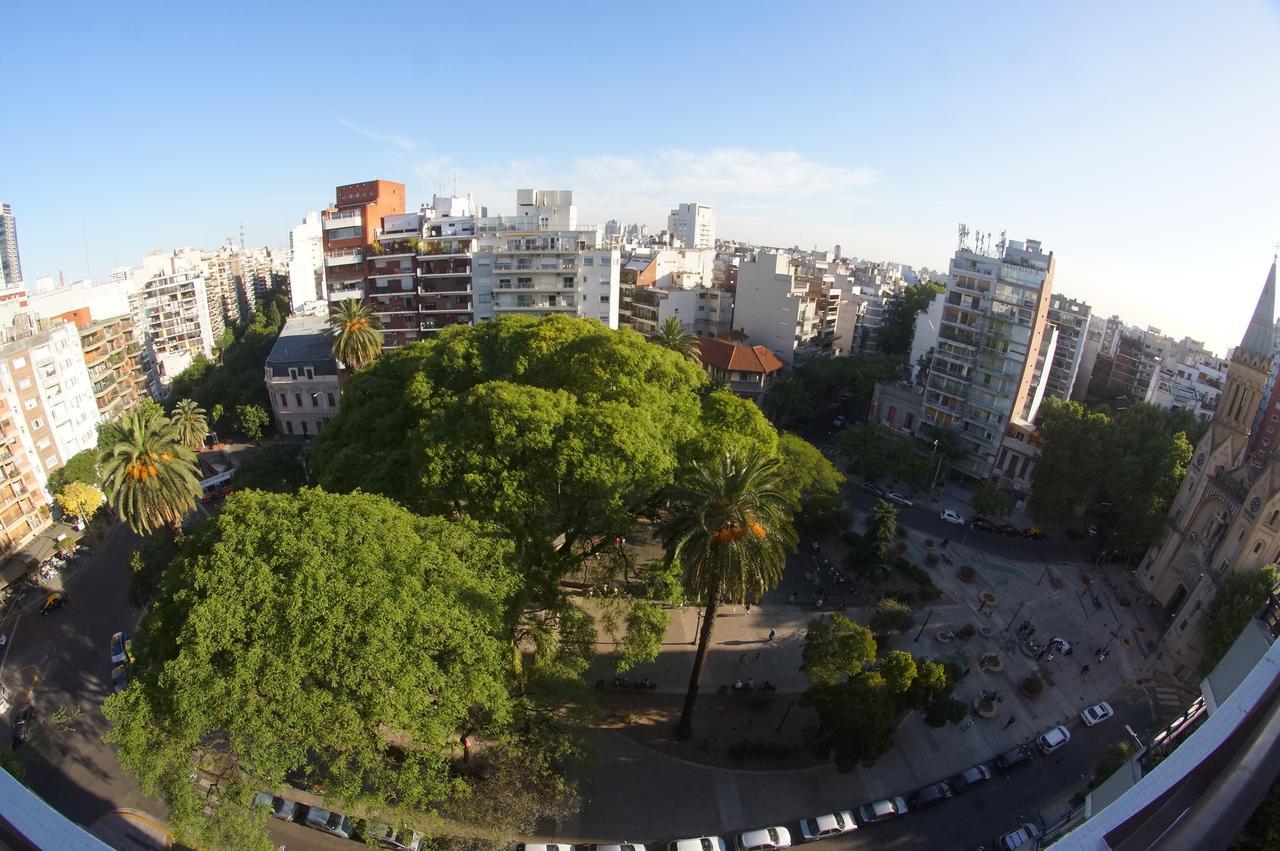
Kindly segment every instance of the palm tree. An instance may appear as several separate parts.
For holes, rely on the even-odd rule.
[[[194,452],[180,441],[177,426],[162,415],[137,409],[111,424],[104,431],[110,445],[102,454],[99,462],[107,501],[122,519],[137,533],[146,534],[167,524],[180,534],[182,517],[195,506],[201,491]]]
[[[693,669],[676,736],[687,739],[692,733],[693,711],[720,601],[744,602],[750,595],[759,595],[777,585],[785,567],[785,551],[794,548],[797,537],[790,520],[795,507],[784,493],[783,473],[779,459],[753,451],[726,452],[716,465],[705,466],[695,463],[678,481],[671,496],[672,514],[664,526],[664,541],[669,556],[680,558],[686,569],[685,584],[691,595],[705,607]]]
[[[209,429],[206,412],[191,399],[183,399],[176,404],[171,416],[171,422],[176,428],[179,442],[188,448],[197,451],[202,448]]]
[[[675,316],[668,316],[651,339],[652,342],[669,349],[687,358],[695,363],[701,364],[701,349],[698,337],[686,329],[680,319]]]
[[[333,338],[333,353],[335,358],[355,371],[380,355],[382,344],[381,325],[365,303],[352,299],[337,302],[329,316],[330,334]]]

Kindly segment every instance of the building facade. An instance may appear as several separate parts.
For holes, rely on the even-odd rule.
[[[713,209],[708,205],[693,203],[684,203],[669,212],[667,231],[677,240],[682,247],[700,249],[716,249],[716,229]]]
[[[22,272],[17,237],[16,220],[9,203],[0,203],[0,289],[11,289],[17,287],[25,281]]]
[[[216,339],[215,330],[204,280],[198,263],[188,264],[178,252],[172,255],[153,253],[145,258],[139,288],[129,296],[130,312],[135,332],[141,343],[141,362],[148,378],[148,390],[155,398],[163,398],[174,376],[191,364],[197,355],[211,356]]]
[[[761,251],[743,261],[739,269],[734,300],[733,329],[745,335],[749,343],[762,345],[771,350],[788,368],[811,358],[832,355],[839,321],[839,293],[813,295],[807,281],[799,278],[787,252]]]
[[[266,361],[264,379],[278,433],[306,439],[318,434],[338,412],[341,394],[337,365],[332,354],[332,341],[326,332],[328,326],[326,316],[296,316],[287,320]]]
[[[952,469],[981,480],[991,475],[1008,425],[1013,418],[1034,419],[1035,413],[1033,380],[1037,358],[1043,344],[1055,265],[1053,253],[1044,253],[1036,240],[1002,242],[992,254],[960,247],[951,261],[940,326],[923,401],[923,419],[934,430],[954,430],[966,451]]]
[[[85,324],[79,328],[80,343],[96,406],[102,421],[112,420],[138,406],[145,388],[146,377],[140,365],[141,346],[134,336],[132,319],[127,314]]]
[[[1046,378],[1045,395],[1064,400],[1071,399],[1083,355],[1091,312],[1091,308],[1087,303],[1054,293],[1049,300],[1048,322],[1057,329],[1057,340]]]
[[[1250,456],[1250,430],[1261,402],[1272,363],[1275,310],[1276,267],[1273,263],[1243,341],[1231,357],[1223,393],[1208,429],[1195,448],[1191,464],[1170,509],[1164,536],[1147,553],[1136,574],[1140,583],[1161,605],[1166,628],[1161,638],[1161,652],[1177,666],[1175,674],[1189,675],[1202,657],[1200,620],[1222,579],[1230,572],[1253,572],[1265,564],[1280,561],[1280,458],[1273,453],[1260,460]]]
[[[785,365],[772,352],[762,346],[747,346],[728,341],[703,337],[699,339],[702,365],[713,381],[726,384],[738,396],[749,399],[759,404],[765,395],[781,377]]]
[[[309,302],[324,299],[324,251],[323,230],[318,212],[309,212],[304,217],[303,222],[292,229],[290,236],[290,247],[291,251],[288,271],[291,308],[296,311]]]

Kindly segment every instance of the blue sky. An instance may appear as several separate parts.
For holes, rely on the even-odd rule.
[[[442,185],[474,196],[494,213],[508,211],[520,186],[574,189],[583,223],[615,218],[662,226],[668,209],[683,200],[715,204],[721,236],[803,247],[842,245],[846,254],[944,268],[962,220],[975,229],[1040,239],[1058,255],[1057,290],[1092,303],[1096,310],[1203,340],[1222,351],[1242,336],[1280,233],[1280,57],[1280,6],[1243,1],[1228,4],[824,3],[467,4],[222,3],[187,12],[170,4],[28,4],[6,10],[4,142],[0,156],[0,198],[15,206],[25,275],[101,276],[114,265],[137,264],[146,249],[215,245],[244,225],[249,244],[284,245],[296,219],[330,202],[334,185],[379,177],[406,182],[414,206]]]

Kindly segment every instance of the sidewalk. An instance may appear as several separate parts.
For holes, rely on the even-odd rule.
[[[52,521],[0,565],[0,590],[18,582],[56,551],[60,536],[76,538],[80,536],[69,523]]]

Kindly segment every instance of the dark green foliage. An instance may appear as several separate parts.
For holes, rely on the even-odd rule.
[[[878,603],[875,611],[872,615],[869,623],[872,633],[878,638],[884,638],[910,629],[914,622],[914,617],[911,607],[891,597],[885,597]]]
[[[97,467],[99,453],[97,449],[86,449],[72,456],[65,465],[52,472],[49,476],[47,486],[50,493],[55,495],[59,493],[69,484],[73,482],[82,482],[96,486],[100,485]]]
[[[263,406],[256,404],[237,405],[236,410],[236,424],[238,429],[248,440],[257,441],[261,439],[266,429],[271,424],[271,416]]]
[[[1007,516],[1014,508],[1014,497],[1009,491],[1001,487],[995,479],[986,479],[979,483],[973,490],[971,496],[971,505],[976,513],[982,515],[1001,517]]]
[[[274,492],[287,493],[296,491],[306,484],[303,453],[305,444],[295,441],[279,439],[264,445],[255,452],[236,470],[235,485],[236,489],[255,489]]]
[[[1126,739],[1108,746],[1102,753],[1095,770],[1095,776],[1100,780],[1105,780],[1126,764],[1136,751],[1135,743]]]
[[[886,501],[879,501],[873,509],[868,522],[867,546],[866,553],[868,558],[873,560],[887,571],[897,528],[896,520],[897,510],[893,504]]]
[[[166,570],[178,555],[179,551],[172,529],[168,527],[162,527],[153,534],[142,537],[139,545],[130,558],[131,578],[129,591],[130,604],[136,608],[144,608],[153,600],[162,584]]]
[[[788,432],[780,435],[777,443],[778,453],[784,467],[787,498],[799,506],[795,521],[798,530],[806,534],[817,534],[833,531],[848,525],[848,511],[840,489],[846,479],[817,448],[798,436]]]
[[[843,390],[850,394],[848,410],[864,411],[870,400],[875,384],[897,374],[900,364],[898,358],[884,355],[813,359],[800,366],[787,378],[773,388],[763,402],[763,409],[779,427],[791,427],[810,420],[814,415],[825,416],[828,411],[827,404]]]
[[[1231,851],[1275,851],[1280,848],[1280,779],[1271,786],[1267,795],[1236,838]]]
[[[1275,565],[1265,565],[1258,572],[1248,573],[1230,571],[1222,578],[1212,601],[1208,606],[1201,624],[1205,643],[1205,650],[1201,668],[1207,673],[1223,658],[1249,621],[1266,601],[1277,580],[1277,571]]]
[[[845,428],[836,435],[836,444],[847,459],[850,471],[869,480],[874,480],[886,475],[893,475],[921,488],[929,487],[935,475],[945,475],[950,466],[950,457],[941,449],[932,457],[917,450],[921,445],[878,424],[862,423]]]
[[[946,290],[942,284],[932,281],[925,283],[912,285],[904,289],[901,295],[886,304],[884,319],[876,334],[876,343],[882,353],[904,360],[910,352],[917,315],[926,309],[936,296]]]
[[[858,674],[875,660],[877,648],[872,632],[866,627],[851,620],[843,615],[836,614],[828,618],[818,618],[809,623],[802,655],[802,668],[811,683],[835,683]]]

